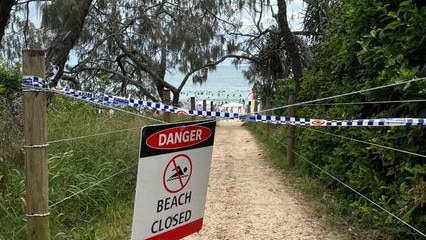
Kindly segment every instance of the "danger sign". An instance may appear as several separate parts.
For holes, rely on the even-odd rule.
[[[142,128],[140,152],[132,230],[132,239],[179,239],[198,231],[202,228],[210,167],[214,139],[215,121],[199,121],[183,123],[149,126]]]

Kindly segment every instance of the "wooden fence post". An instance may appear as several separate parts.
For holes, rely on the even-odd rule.
[[[195,97],[191,97],[190,101],[191,105],[191,110],[193,110],[194,112],[195,108]],[[191,116],[191,119],[193,122],[196,118],[196,116]]]
[[[266,96],[265,108],[266,110],[265,114],[267,115],[271,115],[272,111],[269,111],[270,108],[271,110],[271,101],[269,96],[267,98]],[[265,128],[266,126],[266,136],[269,136],[270,132],[270,125],[272,124],[267,122]]]
[[[207,111],[207,104],[206,100],[203,100],[202,105],[202,109],[203,111]],[[205,116],[204,118],[206,118]]]
[[[48,174],[47,151],[47,146],[46,142],[47,136],[47,109],[46,96],[45,92],[31,90],[23,92],[24,104],[24,120],[25,142],[24,150],[25,156],[26,182],[26,203],[27,225],[27,239],[32,240],[46,240],[50,239],[49,221],[48,190]],[[44,50],[23,50],[23,75],[34,76],[45,78],[45,71]]]
[[[203,111],[207,111],[207,104],[206,100],[203,100],[202,104],[204,105],[202,107]]]
[[[168,105],[171,105],[170,98],[171,100],[170,95],[170,89],[166,88],[164,89],[163,90],[163,95],[164,103]],[[164,111],[163,118],[164,122],[170,123],[171,121],[171,113],[167,111]]]

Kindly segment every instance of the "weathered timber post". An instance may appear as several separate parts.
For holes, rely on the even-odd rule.
[[[190,102],[191,106],[191,110],[193,110],[194,112],[195,108],[195,97],[191,97]],[[191,116],[191,120],[194,121],[196,117],[195,116]]]
[[[288,105],[294,105],[297,99],[297,95],[299,91],[301,79],[302,79],[302,68],[301,57],[298,50],[298,46],[296,38],[291,31],[288,23],[287,14],[287,5],[286,1],[277,1],[278,13],[274,16],[277,21],[281,39],[285,52],[286,50],[285,59],[280,56],[282,63],[290,61],[291,67],[293,73],[294,85],[294,90],[290,93],[288,101]],[[295,166],[294,150],[295,152],[295,135],[296,129],[294,125],[290,125],[288,130],[287,149],[287,160],[290,166]],[[295,107],[291,106],[289,109],[289,117],[295,117],[296,113]]]
[[[203,105],[202,108],[203,111],[207,111],[207,104],[206,100],[203,100],[202,105]],[[206,118],[205,116],[204,118]]]
[[[171,105],[170,99],[171,101],[170,94],[170,89],[166,88],[163,91],[163,95],[164,103],[168,105]],[[171,121],[171,113],[168,111],[164,111],[163,118],[164,122],[170,123]]]
[[[202,111],[207,111],[207,104],[206,100],[203,100],[203,104],[202,102],[203,105],[202,109],[204,110]]]
[[[32,240],[46,240],[50,239],[49,220],[48,190],[48,175],[47,152],[47,146],[46,142],[47,136],[47,114],[46,93],[39,91],[30,90],[23,92],[24,104],[24,120],[25,142],[24,150],[25,156],[26,182],[26,205],[27,227],[27,239]],[[45,71],[44,50],[23,50],[23,75],[45,78]]]
[[[269,95],[267,98],[266,96],[265,109],[268,110],[264,113],[267,115],[271,115],[272,111],[269,111],[270,108],[271,110],[271,101]],[[265,128],[266,136],[269,136],[270,132],[270,129],[271,123],[268,123],[267,121]]]

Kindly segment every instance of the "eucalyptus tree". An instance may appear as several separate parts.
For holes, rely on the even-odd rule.
[[[87,90],[106,91],[126,96],[130,94],[155,100],[161,99],[163,88],[169,88],[173,93],[173,103],[178,103],[180,91],[187,82],[190,76],[200,70],[214,69],[216,65],[228,58],[236,58],[235,63],[240,63],[242,58],[253,60],[252,56],[259,50],[259,44],[269,29],[263,26],[261,21],[266,8],[271,3],[265,0],[239,1],[215,1],[211,0],[197,1],[152,1],[141,3],[137,1],[111,0],[101,0],[93,2],[91,0],[75,1],[59,0],[55,1],[42,1],[43,25],[38,34],[34,34],[34,28],[28,20],[25,25],[28,32],[37,37],[29,40],[25,36],[25,42],[44,44],[47,48],[47,61],[62,67],[67,62],[64,68],[66,74],[62,78],[73,82],[75,87],[82,87]],[[174,68],[186,74],[179,86],[173,86],[164,80],[166,70]],[[239,15],[242,12],[254,14],[250,27],[244,26]],[[6,42],[11,46],[16,42],[10,39]],[[43,35],[43,39],[39,40],[39,35]],[[26,14],[28,19],[28,8]]]
[[[289,27],[287,16],[287,5],[285,0],[277,0],[278,6],[278,13],[276,17],[280,33],[281,38],[283,42],[285,51],[290,62],[291,67],[293,74],[294,84],[294,88],[289,96],[288,103],[290,105],[296,103],[297,96],[299,89],[300,83],[302,76],[302,67],[301,60],[296,39]],[[287,160],[290,166],[294,166],[294,153],[293,149],[295,148],[295,125],[289,126],[287,146]],[[293,117],[296,115],[295,107],[291,106],[289,109],[289,115]]]
[[[83,29],[86,17],[88,14],[93,0],[58,0],[52,3],[46,2],[41,7],[43,12],[42,25],[45,31],[45,37],[49,43],[46,53],[46,62],[48,63],[57,65],[60,71],[50,85],[57,85],[58,78],[62,77],[64,67],[69,58],[69,55],[71,51],[76,44]]]
[[[242,57],[234,54],[237,49],[238,36],[226,34],[228,32],[236,32],[242,25],[241,21],[233,15],[240,10],[238,5],[230,1],[216,1],[212,0],[196,1],[151,1],[147,2],[116,0],[98,0],[93,6],[87,17],[85,27],[82,32],[79,43],[74,48],[77,64],[68,68],[67,75],[87,89],[113,92],[125,96],[132,95],[157,100],[162,98],[164,88],[170,89],[173,94],[173,103],[177,104],[179,100],[179,94],[191,75],[202,69],[214,69],[217,64],[231,57]],[[179,86],[174,86],[165,80],[166,71],[174,67],[186,75]]]
[[[260,90],[272,97],[274,88],[278,79],[287,79],[292,87],[288,89],[288,99],[287,103],[290,105],[295,104],[300,83],[302,78],[302,55],[306,56],[306,63],[311,62],[311,56],[309,47],[304,43],[302,39],[297,37],[292,31],[289,26],[289,21],[287,17],[287,2],[284,0],[277,0],[277,13],[272,15],[276,22],[275,27],[270,27],[262,31],[268,34],[268,37],[263,37],[262,40],[257,42],[259,49],[258,53],[255,57],[258,61],[252,64],[248,72],[246,73],[247,77],[255,78],[257,76],[262,81],[259,85]],[[294,165],[294,154],[293,150],[295,145],[295,126],[289,126],[287,159],[290,165]],[[289,107],[289,116],[295,116],[295,107]],[[273,96],[276,98],[284,98],[287,96]]]
[[[4,30],[1,32],[0,55],[5,63],[11,66],[15,64],[21,58],[21,49],[35,46],[40,47],[42,43],[42,36],[38,33],[33,21],[31,19],[29,12],[31,1],[15,0],[16,1],[4,0],[1,4],[0,20],[1,18],[0,28]]]

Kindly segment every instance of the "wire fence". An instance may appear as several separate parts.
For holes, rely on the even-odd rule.
[[[416,78],[411,80],[398,82],[391,84],[356,91],[308,101],[263,110],[262,112],[267,112],[280,109],[297,106],[322,105],[334,105],[377,104],[400,103],[404,103],[425,102],[426,100],[420,99],[393,101],[358,102],[340,103],[326,103],[322,104],[316,103],[337,98],[376,90],[420,81],[424,81],[426,78]],[[343,186],[394,218],[402,223],[422,236],[426,238],[426,234],[422,232],[399,217],[395,214],[389,211],[378,204],[347,184],[305,157],[293,149],[291,149],[298,157],[336,181]],[[389,146],[387,146],[353,138],[348,137],[323,131],[309,127],[302,127],[303,129],[343,139],[373,146],[419,157],[426,158],[426,155],[408,151]],[[82,193],[90,190],[94,187],[102,183],[118,176],[135,167],[136,163],[123,169],[105,178],[100,180],[95,183],[72,194],[50,205],[51,209],[52,208]],[[126,129],[104,132],[84,136],[70,137],[68,138],[49,141],[48,144],[52,144],[62,142],[73,141],[81,139],[130,131],[138,129],[139,128],[130,128]],[[109,106],[109,108],[128,114],[148,119],[153,122],[164,123],[164,121],[137,113],[128,111],[119,107]],[[82,100],[82,99],[75,95],[66,95],[60,92],[43,88],[42,91],[51,92]],[[275,137],[271,137],[283,146],[287,148],[288,146]],[[210,116],[213,121],[222,120],[219,118],[215,118],[215,116]],[[26,89],[31,91],[31,87]]]
[[[420,231],[420,230],[406,222],[395,214],[389,211],[361,193],[332,174],[327,171],[308,159],[298,152],[293,149],[289,149],[292,151],[304,161],[308,163],[334,180],[357,195],[361,197],[371,204],[378,208],[405,225],[410,228],[424,237],[426,237],[426,234]],[[288,148],[288,146],[275,137],[272,137],[272,138],[286,148]]]

